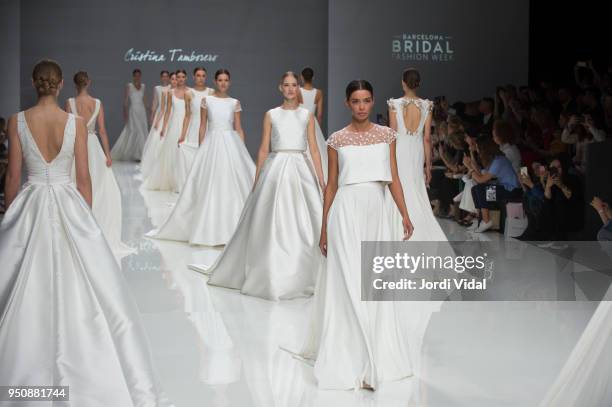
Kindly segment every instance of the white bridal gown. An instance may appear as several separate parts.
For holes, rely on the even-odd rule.
[[[210,88],[200,91],[192,88],[190,91],[192,96],[190,102],[191,112],[191,116],[186,135],[185,140],[180,146],[178,153],[177,175],[178,185],[182,187],[189,173],[199,146],[199,131],[201,119],[200,111],[203,97],[214,94],[214,89]]]
[[[306,154],[308,145],[307,134],[310,112],[303,108],[289,110],[278,107],[269,111],[272,124],[271,152],[263,165],[257,184],[247,200],[235,233],[211,269],[212,275],[209,280],[209,284],[231,288],[240,289],[242,293],[270,300],[281,300],[312,295],[323,259],[318,246],[322,214],[322,196],[314,169]]]
[[[147,236],[162,239],[188,242],[194,245],[216,246],[226,244],[230,239],[238,223],[244,205],[253,185],[255,166],[241,138],[234,128],[234,117],[236,112],[241,110],[239,100],[229,97],[221,98],[210,95],[202,99],[202,108],[207,109],[207,128],[203,142],[197,151],[192,167],[171,214],[160,228],[147,233]]]
[[[299,88],[302,94],[302,99],[303,101],[302,106],[310,111],[314,115],[315,119],[315,133],[319,151],[320,151],[322,167],[324,176],[324,180],[327,182],[328,163],[327,150],[327,146],[326,141],[322,132],[320,125],[316,119],[316,106],[315,101],[317,92],[316,88],[309,90],[303,88]],[[306,152],[309,154],[309,151]]]
[[[136,304],[112,252],[86,203],[71,180],[76,130],[74,115],[68,114],[61,150],[50,163],[45,161],[29,130],[23,113],[18,114],[18,132],[28,179],[8,209],[0,227],[0,257],[2,264],[0,275],[0,384],[16,386],[70,386],[70,405],[93,407],[126,406],[148,407],[170,405],[156,381],[148,343]]]
[[[102,230],[111,248],[115,253],[127,255],[134,250],[121,242],[122,220],[121,194],[112,169],[106,166],[106,157],[96,134],[96,122],[100,109],[100,101],[95,98],[95,110],[87,123],[88,135],[88,161],[92,187],[92,211],[95,219]],[[69,103],[72,113],[78,115],[77,106],[74,98],[69,98]],[[72,180],[76,179],[73,165]]]
[[[310,333],[302,352],[304,358],[315,359],[314,372],[319,387],[327,389],[349,389],[359,387],[363,381],[377,389],[379,382],[399,379],[413,375],[408,351],[407,340],[403,337],[399,317],[399,308],[404,304],[400,302],[371,302],[361,301],[361,241],[391,241],[390,218],[385,201],[385,187],[392,180],[390,161],[390,145],[396,137],[394,130],[374,124],[367,132],[355,132],[346,128],[335,133],[328,139],[328,145],[337,150],[339,170],[338,189],[328,215],[327,224],[327,265],[318,282],[315,290],[313,319]]]
[[[141,84],[140,89],[137,89],[132,83],[128,83],[128,96],[129,100],[128,113],[128,119],[118,139],[112,147],[111,154],[113,160],[122,161],[141,161],[144,146],[148,133],[148,128],[146,112],[144,104],[145,84]]]
[[[391,111],[397,117],[397,132],[396,153],[398,172],[404,194],[405,201],[411,221],[414,227],[414,232],[410,239],[412,241],[448,241],[433,213],[427,191],[424,173],[424,128],[428,115],[432,110],[433,102],[423,99],[414,99],[400,98],[387,101]],[[389,192],[387,190],[387,201],[393,217],[393,232],[395,240],[401,240],[403,236],[403,229],[401,216]],[[412,131],[406,128],[404,120],[405,108],[412,103],[419,109],[420,114],[417,128]]]
[[[166,107],[162,96],[165,89],[170,87],[164,87],[160,85],[156,85],[154,90],[156,99],[158,104],[152,120],[152,125],[148,134],[146,142],[143,149],[142,159],[140,165],[140,169],[144,180],[148,177],[158,155],[162,142],[160,135],[160,130],[164,120],[159,120],[159,129],[155,129],[155,124],[159,117],[163,118]]]
[[[145,189],[178,192],[181,187],[179,175],[181,171],[178,166],[179,160],[179,148],[178,141],[180,137],[185,116],[185,100],[177,97],[171,89],[172,104],[167,126],[166,131],[162,139],[160,149],[154,164],[150,171],[149,175],[145,180],[144,185]]]

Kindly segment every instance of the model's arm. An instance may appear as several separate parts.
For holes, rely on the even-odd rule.
[[[404,240],[409,239],[412,234],[414,229],[409,217],[409,216],[405,202],[403,190],[399,177],[397,168],[396,151],[396,140],[390,143],[390,151],[391,167],[392,181],[389,185],[389,189],[402,217],[402,221],[404,232]]]
[[[192,96],[191,92],[186,92],[184,96],[185,110],[185,114],[182,127],[181,134],[179,138],[178,143],[179,145],[185,141],[186,135],[190,122],[192,113],[191,104]]]
[[[201,107],[200,112],[201,118],[200,122],[199,135],[199,144],[200,146],[203,142],[206,134],[207,128],[207,115],[206,98],[203,98]]]
[[[163,137],[168,126],[168,122],[170,114],[172,107],[172,101],[173,99],[171,94],[169,93],[173,91],[171,90],[167,93],[166,98],[166,106],[164,114],[164,119],[161,132],[160,131],[160,136]]]
[[[389,123],[389,127],[393,129],[393,130],[397,132],[398,125],[397,124],[397,120],[396,111],[393,105],[389,104],[388,111]]]
[[[320,125],[322,124],[323,116],[323,94],[321,90],[317,88],[316,101],[315,99],[316,107],[316,118]]]
[[[241,125],[241,110],[242,112],[241,106],[239,101],[236,101],[236,105],[234,123],[234,128],[241,138],[244,143],[245,141],[245,134]]]
[[[430,184],[431,180],[432,160],[431,128],[432,114],[430,111],[427,118],[425,122],[423,142],[424,153],[425,159],[425,174],[426,184]]]
[[[327,185],[324,191],[324,200],[321,233],[319,244],[320,249],[323,255],[327,257],[327,221],[329,210],[335,197],[338,187],[338,156],[337,151],[333,148],[328,146],[328,180]]]
[[[315,169],[316,174],[321,188],[323,190],[325,189],[325,185],[322,167],[320,151],[319,151],[317,142],[316,141],[314,116],[309,114],[309,122],[307,130],[307,138],[310,152],[313,162]]]
[[[160,105],[160,114],[156,117],[155,121],[154,126],[156,130],[159,130],[159,124],[162,120],[165,114],[166,108],[166,95],[165,91],[162,91]]]
[[[6,208],[9,207],[17,195],[20,186],[22,167],[22,147],[19,138],[17,128],[17,119],[15,114],[9,119],[8,126],[8,166],[5,179],[5,188],[4,188]]]
[[[69,101],[69,99],[67,99],[65,103],[65,107],[64,110],[68,113],[75,113],[71,111],[71,107]]]
[[[258,181],[260,174],[262,168],[269,154],[270,146],[271,134],[272,126],[269,111],[264,116],[262,135],[260,146],[258,152],[257,160],[256,171],[254,182],[254,188]]]
[[[76,136],[74,150],[75,161],[76,183],[77,188],[89,206],[92,207],[92,190],[91,181],[88,163],[88,156],[87,141],[88,133],[84,121],[80,118],[76,118]]]
[[[152,125],[155,116],[155,113],[159,104],[158,95],[158,93],[155,87],[153,89],[153,97],[151,105],[150,116],[150,120]]]
[[[109,142],[105,126],[105,122],[104,109],[102,104],[100,101],[100,108],[99,113],[97,119],[97,124],[99,135],[104,153],[106,157],[106,164],[108,168],[112,165],[112,161]]]

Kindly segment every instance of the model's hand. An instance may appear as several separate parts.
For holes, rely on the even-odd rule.
[[[322,230],[321,233],[319,244],[319,247],[323,256],[327,257],[327,235],[326,230]]]
[[[109,155],[106,159],[106,165],[107,167],[111,167],[112,165],[112,159]]]
[[[408,216],[404,217],[403,217],[402,221],[403,229],[404,233],[403,240],[408,240],[412,236],[414,229],[414,228],[409,217]]]
[[[180,137],[178,141],[178,143],[179,145],[183,143],[184,143],[185,139],[185,137]]]
[[[432,177],[431,170],[431,166],[427,166],[424,171],[425,181],[428,186],[430,185]]]

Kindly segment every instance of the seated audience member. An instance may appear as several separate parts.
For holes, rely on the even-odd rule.
[[[483,166],[483,170],[467,156],[464,160],[464,165],[467,167],[472,178],[477,184],[472,189],[472,194],[475,206],[479,214],[480,222],[475,222],[474,227],[474,232],[481,233],[487,231],[493,226],[490,216],[489,210],[497,207],[502,203],[510,199],[516,199],[522,197],[522,190],[516,173],[513,168],[511,163],[503,154],[492,139],[485,137],[477,139],[477,151]]]
[[[521,165],[521,155],[518,147],[514,144],[513,137],[513,128],[509,122],[502,120],[496,120],[493,126],[492,134],[493,136],[493,141],[498,145],[500,150],[506,157],[511,162],[512,166],[517,174]]]
[[[528,173],[519,173],[519,181],[524,191],[523,198],[523,208],[528,220],[528,226],[521,236],[516,238],[520,240],[541,240],[541,227],[540,222],[541,216],[541,212],[544,206],[544,176],[546,168],[538,162],[532,163],[532,174]]]
[[[600,229],[597,234],[597,240],[602,241],[612,241],[612,209],[608,203],[601,200],[599,197],[595,196],[592,201],[590,205],[597,211],[602,221],[603,225]]]
[[[491,135],[493,128],[493,124],[495,120],[494,111],[494,100],[489,97],[484,97],[480,102],[479,107],[479,111],[481,115],[482,119],[481,125],[479,131],[480,133],[485,134]]]

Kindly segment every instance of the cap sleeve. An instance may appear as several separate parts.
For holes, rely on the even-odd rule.
[[[389,127],[383,126],[384,128],[383,139],[385,143],[390,144],[397,139],[397,132],[391,128]]]
[[[328,138],[326,142],[328,146],[336,150],[340,147],[339,142],[339,135],[338,137],[339,132],[335,132]]]
[[[207,110],[207,100],[206,96],[204,96],[201,101],[201,109]]]
[[[237,112],[241,112],[242,110],[241,104],[239,100],[236,100],[235,109],[234,111]]]
[[[387,102],[388,107],[391,112],[395,112],[396,110],[396,108],[394,99],[388,99]]]
[[[434,103],[430,100],[426,100],[426,106],[425,104],[426,109],[425,109],[427,113],[431,113],[433,110]]]

